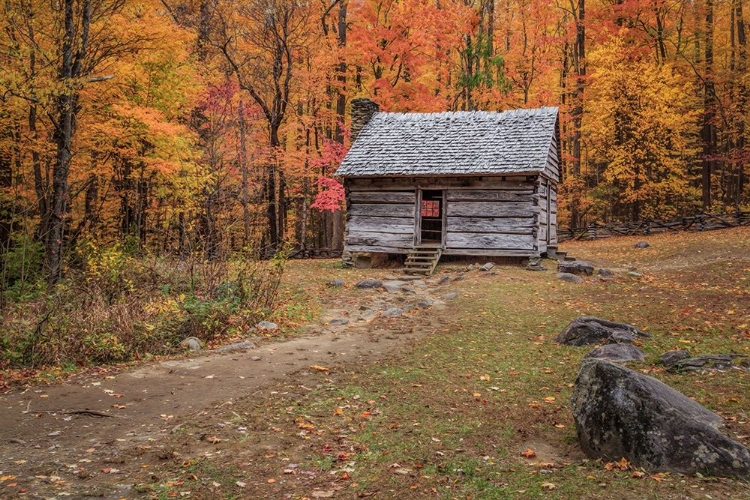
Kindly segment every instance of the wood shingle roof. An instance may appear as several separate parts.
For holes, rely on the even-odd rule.
[[[387,113],[376,113],[361,132],[337,171],[336,176],[353,177],[464,175],[495,175],[544,172],[556,132],[558,109],[553,107],[524,109],[501,112]]]

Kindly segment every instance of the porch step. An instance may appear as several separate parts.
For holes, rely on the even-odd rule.
[[[402,271],[406,274],[419,274],[428,276],[433,273],[442,254],[442,250],[438,248],[422,248],[418,247],[409,251]]]

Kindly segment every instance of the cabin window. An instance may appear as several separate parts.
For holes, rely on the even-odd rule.
[[[422,200],[421,213],[421,217],[434,218],[440,217],[440,202],[435,200]]]

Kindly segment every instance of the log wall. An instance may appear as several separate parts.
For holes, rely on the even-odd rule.
[[[347,192],[347,208],[345,238],[346,250],[359,252],[405,253],[414,246],[416,203],[416,190],[403,185],[400,190],[383,190],[371,185],[372,183],[349,179],[346,184]]]
[[[556,201],[550,200],[549,210],[547,196],[554,196],[554,183],[539,176],[510,177],[404,178],[347,179],[345,185],[347,193],[347,221],[345,242],[347,250],[357,252],[405,253],[414,246],[418,229],[417,196],[418,189],[443,190],[445,202],[443,232],[443,253],[447,255],[534,256],[546,251],[548,240],[547,220],[551,223],[549,237],[556,241]]]

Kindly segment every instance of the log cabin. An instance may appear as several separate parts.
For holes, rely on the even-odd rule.
[[[354,99],[352,103],[352,146],[335,174],[343,180],[346,196],[346,222],[344,246],[344,261],[359,252],[394,254],[408,254],[406,269],[431,273],[441,255],[520,257],[535,258],[555,250],[557,243],[557,186],[560,177],[558,109],[551,107],[494,112],[394,113],[380,112],[377,104],[368,99]]]

